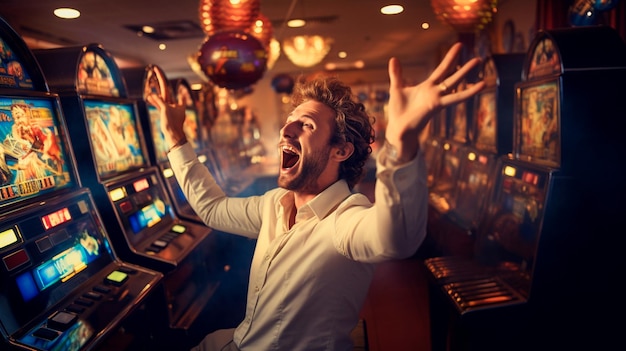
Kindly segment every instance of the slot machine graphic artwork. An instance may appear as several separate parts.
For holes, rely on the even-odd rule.
[[[626,208],[622,199],[626,192],[620,163],[626,156],[623,135],[626,107],[623,102],[623,89],[598,89],[626,79],[626,44],[615,30],[606,26],[589,26],[538,31],[524,60],[521,81],[515,84],[515,92],[512,153],[501,158],[496,180],[485,209],[485,216],[479,225],[473,259],[457,260],[457,267],[464,267],[439,278],[438,285],[431,285],[431,325],[433,350],[604,350],[620,348],[623,343],[618,336],[623,327],[605,313],[623,315],[625,309],[621,296],[614,291],[613,283],[626,267],[623,254],[624,236],[613,228],[619,228],[620,215]]]
[[[213,238],[210,229],[204,225],[182,219],[177,216],[157,169],[149,163],[138,112],[137,100],[129,98],[124,78],[111,55],[98,44],[89,44],[84,46],[34,50],[51,88],[59,94],[63,108],[67,115],[70,135],[78,162],[79,175],[83,184],[91,189],[104,220],[104,224],[111,235],[114,247],[124,259],[163,273],[164,300],[162,306],[166,310],[167,322],[172,331],[184,331],[190,328],[198,315],[210,299],[217,285],[212,273]]]
[[[0,268],[0,350],[87,350],[98,347],[111,337],[141,310],[164,276],[159,272],[121,261],[115,254],[90,191],[80,184],[58,96],[50,92],[36,59],[23,40],[4,20],[0,18],[0,51],[2,55],[0,66],[0,255]]]
[[[450,198],[450,209],[441,216],[439,232],[443,256],[427,260],[427,265],[437,277],[450,271],[447,262],[453,264],[457,256],[469,257],[473,254],[475,237],[488,195],[493,186],[497,164],[501,156],[509,154],[512,150],[513,142],[513,124],[514,84],[520,81],[524,54],[496,54],[485,57],[478,78],[486,82],[486,87],[474,97],[472,122],[469,131],[470,140],[461,157],[456,186]]]

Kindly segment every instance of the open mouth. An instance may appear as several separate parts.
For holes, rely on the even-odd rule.
[[[281,148],[282,152],[282,162],[281,167],[284,169],[290,169],[296,165],[298,163],[299,159],[299,155],[297,151],[297,150],[292,147],[288,146],[284,146]]]

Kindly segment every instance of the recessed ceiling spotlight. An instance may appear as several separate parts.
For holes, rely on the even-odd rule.
[[[142,31],[145,33],[150,34],[155,32],[155,31],[154,27],[148,25],[144,25],[143,27],[142,25]]]
[[[65,19],[74,19],[79,17],[81,13],[77,10],[72,8],[58,8],[54,10],[54,13],[57,17]]]
[[[404,10],[403,6],[394,4],[393,5],[389,5],[383,6],[380,10],[381,13],[385,15],[393,15],[398,14],[404,11]]]
[[[163,51],[164,49],[165,51],[167,47],[166,44],[162,43],[160,44],[159,45],[159,49]]]
[[[347,57],[347,53],[345,51],[342,51],[338,52],[338,57],[341,58],[345,58]]]

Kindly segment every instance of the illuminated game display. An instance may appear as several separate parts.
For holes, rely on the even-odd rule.
[[[477,126],[474,138],[474,142],[477,148],[488,150],[495,153],[497,149],[496,140],[497,121],[496,110],[496,91],[490,88],[489,90],[478,94],[477,112],[475,117]]]
[[[85,114],[88,123],[89,133],[97,169],[99,175],[103,180],[113,175],[144,167],[147,163],[145,159],[139,137],[134,107],[132,104],[121,104],[104,101],[84,100]]]
[[[147,109],[149,114],[150,122],[150,134],[153,145],[157,163],[162,163],[169,162],[167,155],[168,148],[163,134],[160,127],[160,114],[158,110],[153,105],[148,105]]]
[[[551,80],[538,85],[520,88],[520,116],[518,120],[520,124],[517,129],[516,140],[517,147],[515,151],[518,158],[534,162],[538,162],[557,167],[560,165],[560,112],[559,107],[560,95],[557,81]]]
[[[451,106],[450,110],[451,122],[449,126],[450,129],[449,134],[449,138],[457,143],[464,144],[468,143],[468,133],[470,125],[469,117],[472,110],[472,106],[471,101],[464,101]],[[457,90],[465,90],[468,82],[464,81],[458,84]]]
[[[200,152],[203,148],[202,137],[199,118],[190,87],[188,82],[183,79],[178,79],[171,82],[173,92],[177,103],[185,106],[185,113],[186,117],[183,125],[183,129],[187,138],[188,142],[190,142],[196,152]]]
[[[0,207],[14,202],[44,195],[65,188],[75,186],[69,170],[72,166],[68,161],[65,146],[62,142],[60,126],[54,101],[48,98],[20,97],[12,97],[0,96]]]

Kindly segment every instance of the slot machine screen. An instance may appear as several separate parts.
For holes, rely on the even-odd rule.
[[[168,148],[163,134],[160,128],[160,114],[157,108],[149,104],[147,104],[148,111],[150,120],[150,125],[151,135],[153,143],[155,149],[156,159],[159,164],[163,163],[168,162],[167,152]]]
[[[69,162],[58,116],[58,110],[52,98],[18,97],[0,96],[0,207],[17,202],[48,194],[57,190],[74,186],[74,181],[70,172],[72,166]]]
[[[451,139],[460,143],[464,143],[467,142],[467,135],[468,127],[467,122],[468,120],[467,105],[464,101],[453,106],[451,110],[451,116],[452,120],[450,126],[451,127],[450,136]]]
[[[543,163],[552,166],[560,166],[561,141],[560,120],[560,95],[557,80],[548,80],[539,84],[527,85],[518,88],[517,97],[518,111],[515,125],[516,147],[515,151],[519,159],[527,161]]]
[[[472,152],[468,152],[466,161],[462,163],[463,167],[460,170],[459,179],[456,196],[455,211],[463,220],[476,224],[486,196],[489,180],[493,176],[491,173],[491,163],[489,157],[483,154]]]
[[[496,133],[497,129],[496,100],[496,89],[485,89],[476,96],[476,107],[474,127],[474,135],[475,147],[481,150],[496,153],[497,151],[497,140]]]
[[[183,127],[186,136],[189,142],[193,147],[196,152],[200,151],[202,147],[200,140],[201,140],[200,135],[201,137],[200,125],[197,112],[191,108],[186,108],[185,111],[186,118]]]
[[[116,103],[104,101],[84,100],[85,115],[87,119],[90,139],[98,174],[101,179],[120,173],[146,166],[147,162],[144,155],[137,126],[137,121],[133,104]]]
[[[7,285],[2,288],[8,296],[13,296],[11,307],[20,312],[15,314],[25,321],[31,320],[39,313],[65,298],[74,288],[102,269],[111,262],[111,253],[109,248],[92,221],[84,221],[76,218],[85,215],[79,208],[80,204],[73,204],[69,206],[55,209],[51,212],[2,229],[2,233],[13,232],[25,237],[26,247],[41,253],[29,258],[25,250],[17,250],[9,259],[5,258],[5,264],[12,265],[10,269],[14,271]],[[31,264],[24,264],[28,260]]]
[[[450,143],[445,143],[443,146],[444,150],[443,153],[442,162],[439,167],[439,171],[435,180],[435,184],[432,191],[441,194],[447,193],[446,194],[450,195],[449,192],[453,190],[461,162],[461,150],[458,145]]]
[[[501,170],[502,174],[495,190],[494,205],[491,209],[490,218],[483,241],[481,257],[485,260],[487,264],[494,265],[506,272],[515,272],[522,275],[530,275],[533,269],[534,257],[539,238],[548,186],[548,173],[529,170],[505,164]]]

